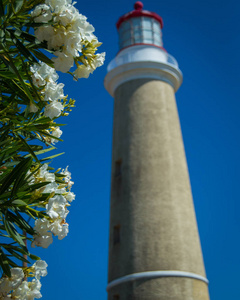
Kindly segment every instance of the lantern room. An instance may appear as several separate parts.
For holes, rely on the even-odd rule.
[[[162,32],[161,30],[163,26],[163,22],[161,17],[155,13],[143,10],[143,6],[142,2],[138,1],[134,4],[134,9],[133,11],[122,16],[118,21],[116,25],[119,33],[119,44],[120,50],[129,46],[142,44],[151,45],[159,47],[163,47],[162,38]]]

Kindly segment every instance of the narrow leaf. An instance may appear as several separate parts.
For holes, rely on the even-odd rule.
[[[25,258],[24,257],[24,256],[19,255],[19,254],[10,248],[11,249],[7,249],[7,251],[13,255],[13,256],[22,261],[30,264],[30,262]]]
[[[54,65],[52,60],[50,59],[45,55],[41,52],[33,49],[31,49],[31,52],[40,60],[44,62],[50,66],[53,67]]]
[[[32,158],[26,158],[20,162],[11,172],[5,179],[0,188],[0,195],[17,179],[22,173],[26,173],[30,167],[32,163]]]
[[[14,34],[15,33],[11,30],[9,30],[13,43],[14,43],[20,52],[24,57],[32,62],[37,62],[37,60],[33,56],[29,50],[18,40]]]
[[[66,152],[64,152],[54,155],[50,156],[46,158],[41,159],[40,162],[41,162],[52,159],[59,156],[64,154]]]
[[[1,247],[0,248],[0,264],[4,273],[9,277],[11,277],[11,273],[10,268],[8,262],[8,260]]]
[[[4,8],[2,0],[0,0],[0,16],[4,16]]]
[[[32,156],[34,159],[35,157],[35,159],[38,163],[39,161],[37,157],[32,149],[30,145],[28,145],[28,144],[19,134],[17,135],[24,145],[28,151]]]

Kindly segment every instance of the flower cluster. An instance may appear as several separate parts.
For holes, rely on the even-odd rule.
[[[33,10],[32,15],[33,18],[36,23],[43,23],[43,25],[35,29],[35,35],[40,42],[46,41],[48,49],[53,51],[55,56],[53,59],[55,69],[62,72],[67,73],[76,63],[77,69],[73,72],[75,79],[82,78],[87,78],[95,69],[103,64],[105,57],[105,53],[95,54],[97,47],[101,45],[94,34],[94,27],[88,22],[86,17],[78,12],[71,0],[45,0],[45,4],[40,4]]]
[[[26,300],[33,300],[36,298],[38,299],[42,297],[40,290],[41,287],[40,278],[47,275],[47,269],[46,271],[47,266],[46,261],[40,260],[34,263],[32,267],[31,267],[26,270],[27,273],[31,273],[35,278],[30,282],[24,280],[24,276],[29,274],[24,274],[23,269],[21,268],[11,268],[11,277],[2,277],[0,280],[0,299],[3,300],[13,299]]]
[[[65,220],[69,212],[67,208],[70,204],[75,198],[75,194],[71,190],[73,183],[71,180],[71,174],[66,167],[60,174],[64,179],[60,184],[56,183],[55,178],[56,180],[55,174],[48,171],[48,165],[44,164],[39,170],[39,171],[35,176],[35,182],[51,182],[41,189],[41,193],[48,193],[53,196],[49,198],[49,199],[45,206],[47,218],[36,219],[34,229],[36,233],[34,236],[34,239],[32,243],[32,247],[38,246],[46,248],[53,242],[52,234],[59,237],[57,239],[61,240],[67,235],[69,230],[68,225]]]
[[[57,80],[59,77],[54,68],[53,68],[42,62],[33,64],[30,68],[32,81],[37,88],[41,88],[41,93],[43,101],[47,103],[44,110],[44,115],[52,119],[60,116],[62,111],[65,109],[61,101],[62,99],[66,98],[63,91],[64,84],[60,83],[58,85]],[[34,104],[32,104],[32,108],[30,105],[30,112],[36,112],[39,108]],[[55,136],[60,137],[59,131],[55,131]]]

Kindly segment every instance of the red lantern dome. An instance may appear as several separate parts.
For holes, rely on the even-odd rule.
[[[143,10],[143,3],[139,1],[137,1],[134,5],[134,10],[128,13],[127,13],[120,17],[116,25],[117,29],[119,29],[119,28],[122,23],[123,22],[129,19],[139,17],[147,17],[152,18],[159,22],[162,29],[163,27],[163,21],[161,17],[157,14],[153,12],[150,12],[146,10]]]
[[[143,10],[143,2],[137,1],[134,5],[134,10],[120,17],[116,25],[119,33],[119,39],[120,49],[130,46],[134,45],[145,44],[161,47],[163,46],[162,41],[162,35],[161,30],[163,26],[163,22],[161,17],[155,13]]]

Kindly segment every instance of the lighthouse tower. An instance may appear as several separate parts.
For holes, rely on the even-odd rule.
[[[105,78],[105,86],[107,90],[114,98],[114,117],[112,163],[109,256],[109,273],[107,290],[109,300],[208,300],[208,282],[206,278],[191,192],[187,166],[175,98],[175,94],[182,82],[182,74],[175,59],[167,53],[162,44],[162,34],[163,22],[161,17],[155,13],[144,10],[142,2],[136,2],[133,11],[122,16],[117,23],[119,38],[120,51],[108,66],[108,72]]]

